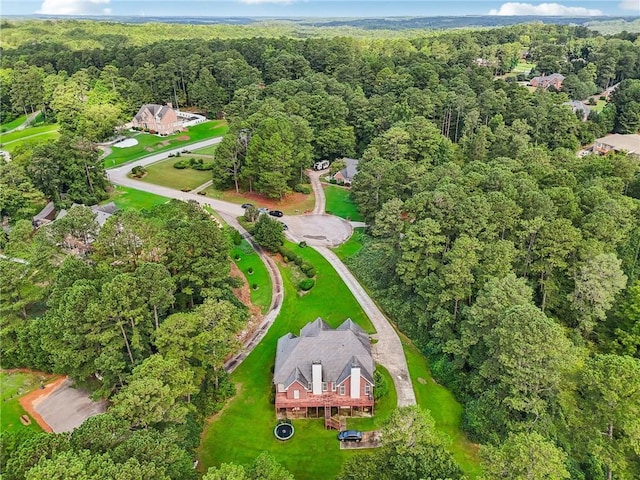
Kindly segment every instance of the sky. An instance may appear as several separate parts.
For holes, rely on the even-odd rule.
[[[562,0],[542,2],[528,1],[511,2],[487,0],[315,0],[17,0],[0,0],[0,15],[28,15],[32,14],[73,15],[154,16],[241,16],[258,17],[263,16],[284,17],[365,17],[415,16],[507,15],[620,16],[640,16],[640,0]]]

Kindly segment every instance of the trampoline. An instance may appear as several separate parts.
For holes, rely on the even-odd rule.
[[[281,421],[283,422],[278,423],[274,429],[274,434],[276,438],[282,441],[289,440],[294,434],[294,427],[290,422],[286,421]]]

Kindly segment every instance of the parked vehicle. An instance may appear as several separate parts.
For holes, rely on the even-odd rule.
[[[255,206],[251,203],[245,203],[240,206],[245,209],[247,208]]]
[[[283,229],[284,231],[285,229],[285,231],[289,229],[288,225],[284,224],[286,223],[281,222]]]
[[[268,208],[266,207],[259,207],[258,210],[259,214],[263,214],[270,213]]]
[[[355,430],[347,430],[339,432],[337,437],[340,442],[350,441],[361,442],[363,437],[363,432]]]
[[[322,160],[324,161],[315,162],[313,168],[313,169],[317,171],[322,170],[329,168],[330,162],[327,160]]]
[[[270,215],[276,217],[281,217],[283,216],[283,212],[278,210],[273,210],[268,212],[269,214]]]

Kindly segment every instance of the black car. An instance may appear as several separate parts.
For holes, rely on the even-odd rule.
[[[281,217],[283,216],[283,212],[278,210],[272,210],[268,212],[269,214],[270,215],[276,217]]]
[[[245,203],[240,206],[245,209],[247,208],[255,206],[251,203]]]
[[[288,225],[285,225],[287,224],[281,222],[281,224],[284,231],[285,229],[285,231],[289,229]]]
[[[363,432],[355,430],[347,430],[339,432],[337,437],[341,442],[350,441],[361,442],[363,436]]]

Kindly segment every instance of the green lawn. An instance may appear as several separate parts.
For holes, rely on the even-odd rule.
[[[512,72],[517,74],[522,73],[528,74],[536,65],[535,63],[530,63],[524,60],[520,60],[516,66],[512,71]]]
[[[606,106],[607,102],[606,100],[599,100],[598,98],[596,105],[590,105],[587,103],[588,108],[592,111],[599,112],[601,112],[605,106]]]
[[[272,283],[266,267],[259,255],[255,251],[247,241],[243,239],[241,244],[232,250],[231,255],[235,262],[246,278],[250,288],[251,298],[252,303],[260,307],[263,314],[266,313],[271,303],[272,291]],[[253,273],[249,274],[249,269],[253,269]],[[257,290],[253,288],[254,284],[258,286]],[[240,260],[235,260],[238,255]]]
[[[332,185],[323,186],[326,198],[326,204],[325,209],[327,213],[330,213],[339,217],[354,221],[363,221],[364,219],[357,209],[356,205],[350,197],[350,191],[345,188]]]
[[[215,155],[215,152],[217,148],[217,145],[210,145],[212,146],[205,147],[197,150],[193,150],[192,153],[196,154],[205,155]]]
[[[14,141],[8,144],[3,146],[2,149],[12,153],[17,147],[21,145],[28,144],[35,145],[58,139],[60,135],[59,131],[55,131],[47,132],[35,135],[30,137],[26,137],[20,140]]]
[[[179,158],[172,157],[166,160],[152,164],[146,167],[148,173],[140,180],[144,182],[163,186],[179,190],[185,189],[192,190],[212,179],[212,172],[195,170],[190,168],[182,169],[177,169],[172,166],[183,157]]]
[[[27,115],[22,115],[17,118],[9,122],[1,124],[0,128],[4,131],[10,130],[16,128],[21,125],[26,121],[27,117]]]
[[[209,121],[190,127],[184,132],[179,132],[165,137],[139,132],[129,135],[138,141],[138,144],[130,147],[123,148],[113,147],[111,154],[104,158],[104,163],[105,168],[109,168],[141,158],[147,155],[177,148],[182,146],[187,147],[189,144],[207,139],[224,135],[228,129],[226,121]],[[188,139],[178,139],[188,137]]]
[[[36,138],[53,132],[57,132],[59,128],[59,124],[46,124],[38,126],[25,128],[26,129],[4,134],[0,134],[0,141],[5,147],[31,138]]]
[[[389,388],[389,392],[382,398],[376,401],[374,413],[374,417],[364,418],[347,418],[347,428],[368,431],[379,429],[397,407],[397,395],[392,378],[387,370],[383,366],[376,364],[376,368],[384,377]]]
[[[19,402],[19,398],[32,391],[40,387],[40,383],[43,377],[40,374],[27,372],[12,372],[0,371],[0,394],[1,404],[0,427],[2,431],[26,429],[41,433],[42,429],[32,417],[30,425],[23,425],[20,420],[21,416],[27,414]]]
[[[365,229],[363,227],[359,227],[354,229],[353,233],[349,239],[338,247],[333,248],[334,253],[344,262],[348,258],[354,255],[361,249],[363,245],[363,241],[365,237],[364,232]]]
[[[465,474],[471,479],[477,478],[482,472],[479,462],[478,453],[478,445],[471,442],[467,439],[461,427],[463,409],[450,391],[435,382],[431,376],[426,360],[416,346],[408,339],[401,335],[403,345],[418,405],[429,410],[436,423],[436,429],[445,434],[451,439],[451,443],[448,447]]]
[[[337,326],[349,316],[369,332],[373,332],[373,327],[347,288],[330,265],[314,250],[287,244],[317,268],[317,285],[305,295],[299,296],[290,268],[281,268],[284,284],[284,299],[281,312],[263,340],[231,376],[237,387],[237,394],[211,422],[205,429],[198,455],[202,469],[227,462],[248,465],[263,451],[268,451],[300,480],[311,479],[330,479],[336,476],[345,460],[358,452],[340,450],[335,431],[325,430],[323,419],[294,420],[295,435],[289,442],[278,442],[272,433],[276,423],[273,405],[270,400],[272,374],[277,338],[289,332],[298,333],[301,327],[320,316],[332,326]],[[382,414],[390,408],[383,403],[381,407]]]
[[[114,186],[114,189],[111,193],[110,198],[102,203],[105,203],[113,201],[121,210],[134,209],[140,210],[149,209],[156,205],[165,203],[169,201],[169,198],[123,186]]]

